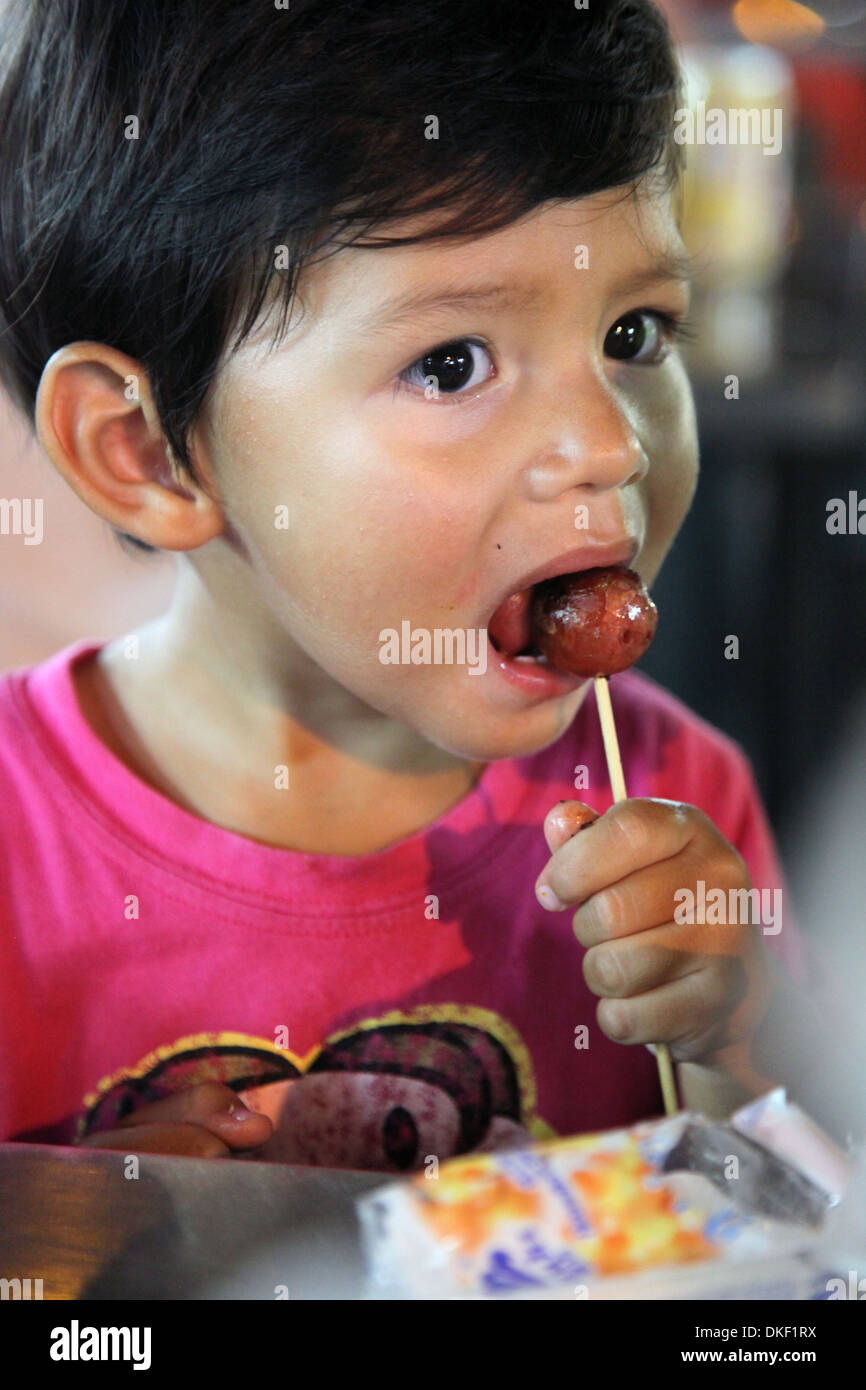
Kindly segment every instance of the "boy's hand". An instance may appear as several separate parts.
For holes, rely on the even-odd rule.
[[[769,970],[757,925],[679,925],[673,920],[678,888],[697,892],[697,880],[704,880],[707,892],[720,887],[729,903],[728,890],[752,887],[744,862],[704,813],[694,807],[661,799],[635,798],[616,804],[601,817],[580,802],[562,802],[547,815],[543,829],[553,856],[536,882],[538,900],[551,911],[575,906],[574,933],[587,950],[582,966],[588,987],[602,999],[597,1009],[597,1024],[608,1037],[621,1043],[668,1043],[675,1060],[721,1065],[749,1039],[768,1008],[770,992]]]
[[[99,1149],[116,1149],[134,1153],[148,1152],[199,1157],[226,1157],[237,1151],[248,1150],[262,1145],[273,1133],[273,1125],[267,1117],[247,1109],[230,1087],[216,1082],[199,1084],[142,1107],[128,1116],[114,1129],[89,1135],[78,1141],[78,1145]]]

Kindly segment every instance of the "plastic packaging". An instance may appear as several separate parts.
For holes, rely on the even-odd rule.
[[[358,1205],[371,1297],[437,1298],[826,1298],[834,1259],[825,1237],[826,1220],[847,1171],[845,1159],[816,1127],[778,1092],[773,1094],[774,1132],[784,1117],[788,1157],[773,1152],[747,1131],[761,1128],[769,1109],[747,1107],[724,1126],[688,1113],[611,1132],[543,1142],[524,1149],[466,1156],[367,1195]],[[824,1139],[837,1164],[830,1187],[817,1183],[789,1160],[800,1133],[813,1167]]]

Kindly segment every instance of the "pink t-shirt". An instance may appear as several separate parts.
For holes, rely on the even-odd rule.
[[[262,1156],[280,1161],[400,1170],[527,1135],[535,1137],[607,1128],[662,1113],[656,1063],[648,1048],[611,1043],[599,1029],[568,912],[549,914],[535,901],[534,882],[549,857],[541,821],[555,802],[577,796],[603,812],[612,801],[593,693],[564,735],[537,756],[488,764],[473,791],[427,829],[377,853],[348,857],[293,852],[268,847],[198,819],[143,783],[97,739],[78,707],[70,667],[99,647],[82,641],[37,667],[12,673],[0,681],[0,1050],[0,1138],[63,1143],[84,1132],[108,1128],[130,1110],[203,1079],[223,1080],[275,1120],[276,1132]],[[629,794],[679,799],[703,808],[746,861],[758,889],[781,886],[777,858],[747,760],[738,747],[646,677],[628,671],[610,683]],[[799,976],[807,964],[803,940],[787,921],[765,944]],[[575,791],[576,767],[587,767],[588,787]]]

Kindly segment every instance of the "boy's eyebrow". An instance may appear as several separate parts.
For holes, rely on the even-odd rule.
[[[481,283],[476,285],[442,286],[436,289],[422,288],[382,303],[359,326],[359,332],[370,334],[389,329],[425,310],[472,308],[484,305],[506,308],[525,308],[550,295],[550,288],[540,284],[515,284]],[[620,293],[635,292],[659,281],[679,281],[691,285],[695,277],[695,267],[690,254],[677,250],[661,252],[651,265],[619,282],[616,287]]]
[[[514,308],[527,307],[544,296],[544,287],[536,284],[520,286],[489,283],[454,287],[443,286],[435,290],[424,288],[382,303],[359,327],[362,332],[371,333],[393,327],[408,318],[425,310],[464,308],[473,308],[483,304]]]
[[[616,285],[619,291],[625,293],[638,291],[650,284],[664,280],[682,282],[691,287],[696,277],[696,268],[693,258],[688,252],[677,249],[669,249],[659,253],[651,265],[631,276],[626,277]]]

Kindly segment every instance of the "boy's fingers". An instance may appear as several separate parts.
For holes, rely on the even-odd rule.
[[[544,821],[544,833],[549,850],[553,853],[586,826],[598,819],[600,814],[585,804],[578,801],[562,801],[551,809]]]
[[[208,1116],[200,1121],[201,1126],[209,1130],[233,1150],[243,1150],[256,1148],[265,1143],[273,1134],[273,1125],[269,1117],[242,1107],[240,1111]]]
[[[595,893],[636,871],[680,853],[705,822],[721,842],[721,837],[707,817],[695,808],[659,799],[633,798],[616,804],[594,822],[589,829],[568,839],[555,853],[536,882],[536,894],[543,905],[552,909],[584,902]]]
[[[699,969],[641,995],[627,999],[601,999],[596,1012],[598,1026],[613,1041],[631,1045],[665,1042],[676,1046],[677,1060],[687,1060],[706,1051],[715,1019],[721,1037],[729,1017],[731,994],[747,987],[745,964],[741,961],[731,961],[731,972],[740,971],[737,980],[727,971]],[[695,1030],[696,1021],[700,1021],[701,1030],[699,1036]]]
[[[274,1127],[268,1117],[248,1109],[234,1091],[224,1084],[211,1082],[199,1084],[143,1106],[125,1117],[118,1129],[169,1124],[179,1125],[187,1123],[202,1127],[216,1136],[231,1149],[245,1149],[257,1147],[271,1136]]]
[[[725,892],[744,887],[742,867],[734,857],[721,851],[718,858],[708,858],[695,846],[688,848],[673,860],[665,860],[630,874],[595,893],[581,903],[573,918],[573,928],[578,941],[588,949],[669,923],[676,928],[676,939],[671,941],[672,948],[685,953],[725,954],[739,949],[739,936],[744,929],[735,925],[676,922],[675,915],[684,898],[676,896],[684,890],[694,892],[697,880],[701,879]]]
[[[593,993],[604,998],[626,998],[643,994],[700,969],[706,962],[690,950],[676,949],[682,938],[682,928],[669,922],[616,941],[606,942],[591,948],[584,955],[582,965],[585,982]]]
[[[96,1149],[119,1150],[125,1153],[152,1153],[210,1158],[231,1156],[231,1149],[209,1130],[192,1123],[168,1122],[138,1125],[89,1135],[78,1142],[78,1146]]]
[[[164,1121],[187,1121],[198,1122],[208,1116],[218,1113],[226,1113],[240,1104],[237,1094],[227,1085],[216,1082],[206,1082],[180,1090],[159,1100],[149,1102],[126,1116],[118,1127]]]
[[[664,863],[628,875],[618,882],[597,892],[581,903],[573,918],[573,929],[579,943],[588,949],[627,937],[632,934],[655,929],[671,921],[676,906],[669,865]],[[690,950],[700,950],[700,928],[692,928],[691,944],[686,947]],[[684,931],[681,927],[680,938]]]

